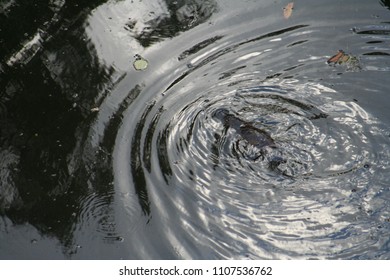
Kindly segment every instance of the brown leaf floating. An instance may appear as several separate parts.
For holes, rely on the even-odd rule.
[[[283,9],[283,14],[285,19],[287,19],[291,16],[294,5],[294,3],[292,2],[288,3]]]

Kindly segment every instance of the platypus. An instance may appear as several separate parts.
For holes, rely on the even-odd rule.
[[[263,160],[267,159],[269,168],[272,170],[277,170],[280,164],[286,163],[286,160],[278,156],[267,157],[267,147],[274,148],[278,148],[275,142],[270,135],[266,131],[254,126],[251,122],[247,122],[241,119],[230,113],[227,109],[222,108],[217,110],[213,113],[213,117],[221,121],[226,129],[234,129],[240,136],[244,140],[251,145],[252,145],[260,150],[259,155],[251,159],[255,161],[259,158]]]
[[[269,147],[276,148],[275,142],[267,132],[259,128],[255,127],[252,123],[244,121],[230,113],[227,109],[221,108],[223,109],[218,109],[214,112],[213,117],[214,117],[222,122],[225,128],[229,128],[233,129],[245,140],[250,144],[258,148],[258,149],[262,149],[267,146]]]
[[[260,150],[259,155],[253,158],[249,156],[249,159],[255,161],[259,158],[268,162],[268,166],[270,170],[274,171],[286,177],[293,178],[294,176],[285,171],[287,170],[280,169],[280,165],[288,163],[288,160],[284,158],[279,156],[275,153],[268,154],[270,150],[269,148],[275,149],[280,148],[268,132],[255,126],[253,123],[245,121],[237,117],[224,108],[222,108],[217,110],[211,115],[216,119],[222,122],[226,130],[229,129],[234,129],[241,139],[252,145]],[[302,163],[298,161],[292,160],[292,163],[302,165]],[[215,149],[218,156],[218,149]]]

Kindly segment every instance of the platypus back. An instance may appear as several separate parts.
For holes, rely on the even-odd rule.
[[[223,109],[218,109],[214,112],[213,117],[221,121],[226,128],[230,128],[235,130],[240,136],[250,144],[260,149],[268,146],[272,147],[276,147],[275,142],[267,132],[259,128],[255,127],[252,123],[244,121],[240,119],[232,114],[226,109],[222,108]]]

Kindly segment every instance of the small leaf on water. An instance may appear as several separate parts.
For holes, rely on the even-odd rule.
[[[287,19],[291,16],[294,5],[294,3],[292,2],[288,3],[283,9],[283,14],[285,19]]]
[[[358,58],[350,54],[348,54],[341,50],[339,50],[337,54],[334,55],[330,58],[327,61],[328,64],[336,65],[337,64],[341,64],[346,65],[349,70],[356,71],[360,70],[361,68]]]
[[[146,70],[148,66],[148,61],[139,55],[135,55],[135,62],[134,60],[133,65],[135,69],[135,70],[140,71]]]
[[[349,62],[353,57],[352,56],[345,53],[344,51],[340,50],[339,49],[338,53],[333,56],[329,59],[327,61],[328,64],[332,63],[337,64],[337,63],[340,64]]]
[[[328,65],[329,64],[331,63],[335,63],[339,62],[340,59],[345,55],[344,51],[340,50],[339,50],[337,54],[333,55],[332,57],[327,60]]]

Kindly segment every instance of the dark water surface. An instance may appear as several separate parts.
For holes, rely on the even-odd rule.
[[[283,18],[283,8],[289,1],[177,0],[70,1],[64,0],[29,1],[0,0],[0,259],[7,259],[286,259],[390,259],[390,1],[358,0],[296,1],[290,19]],[[146,60],[143,71],[137,71],[132,63],[141,57]],[[342,60],[326,62],[339,50],[345,51]]]

